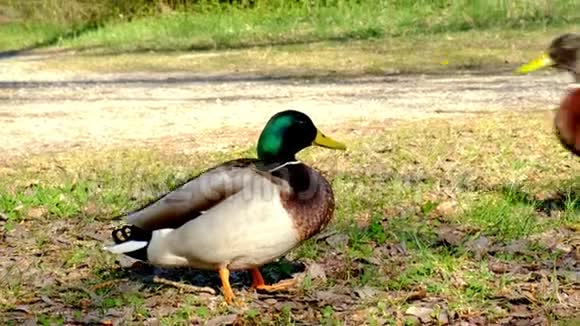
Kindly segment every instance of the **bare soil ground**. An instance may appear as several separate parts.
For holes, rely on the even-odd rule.
[[[304,79],[289,77],[266,77],[255,75],[204,75],[192,73],[127,73],[101,74],[43,69],[42,62],[48,55],[28,55],[0,60],[0,149],[5,157],[86,146],[105,147],[123,145],[156,145],[177,147],[184,150],[220,149],[222,145],[249,139],[238,135],[243,130],[254,136],[272,113],[286,109],[297,109],[309,114],[321,129],[337,132],[345,131],[343,123],[348,123],[351,128],[364,127],[366,122],[396,119],[417,119],[436,116],[452,117],[464,114],[477,114],[516,110],[550,110],[557,104],[569,77],[564,74],[538,74],[530,76],[476,74],[467,72],[447,75],[395,75],[334,79],[330,78]]]

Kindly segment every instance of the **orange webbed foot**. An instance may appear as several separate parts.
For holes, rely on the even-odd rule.
[[[286,290],[291,287],[296,286],[294,285],[298,282],[294,279],[286,280],[270,285],[266,285],[260,272],[257,268],[252,268],[250,272],[252,279],[252,283],[251,287],[257,290],[265,291],[270,293],[279,291]]]

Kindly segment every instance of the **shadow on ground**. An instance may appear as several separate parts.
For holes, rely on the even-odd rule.
[[[525,191],[521,185],[501,185],[495,189],[506,197],[513,201],[531,206],[539,213],[550,215],[556,211],[562,211],[567,209],[571,209],[580,213],[580,193],[577,189],[567,190],[556,190],[545,195],[533,194]]]
[[[153,280],[157,277],[174,282],[193,285],[199,287],[212,287],[218,294],[221,289],[221,282],[219,279],[217,271],[205,271],[189,268],[161,268],[146,264],[137,263],[132,266],[126,267],[120,267],[112,272],[110,280],[126,278],[133,282],[142,284],[147,288],[155,288],[161,285]],[[260,270],[267,284],[277,283],[287,279],[291,279],[293,274],[304,272],[306,268],[306,264],[296,261],[289,261],[283,258],[278,261],[262,266]],[[247,271],[231,271],[230,280],[234,289],[245,288],[249,288],[251,280]]]

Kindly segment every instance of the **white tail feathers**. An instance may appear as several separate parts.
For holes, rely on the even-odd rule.
[[[126,253],[138,250],[147,246],[148,242],[146,241],[128,241],[123,243],[115,245],[102,247],[104,248],[103,249],[107,250],[113,253],[119,254]]]

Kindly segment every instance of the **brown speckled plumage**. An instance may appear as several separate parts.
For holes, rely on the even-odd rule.
[[[303,241],[308,239],[319,232],[326,227],[332,218],[335,206],[333,191],[329,183],[318,171],[301,163],[286,166],[272,173],[273,176],[287,181],[290,187],[288,191],[281,193],[282,202],[285,208],[291,214],[295,226],[300,236],[300,240]]]

